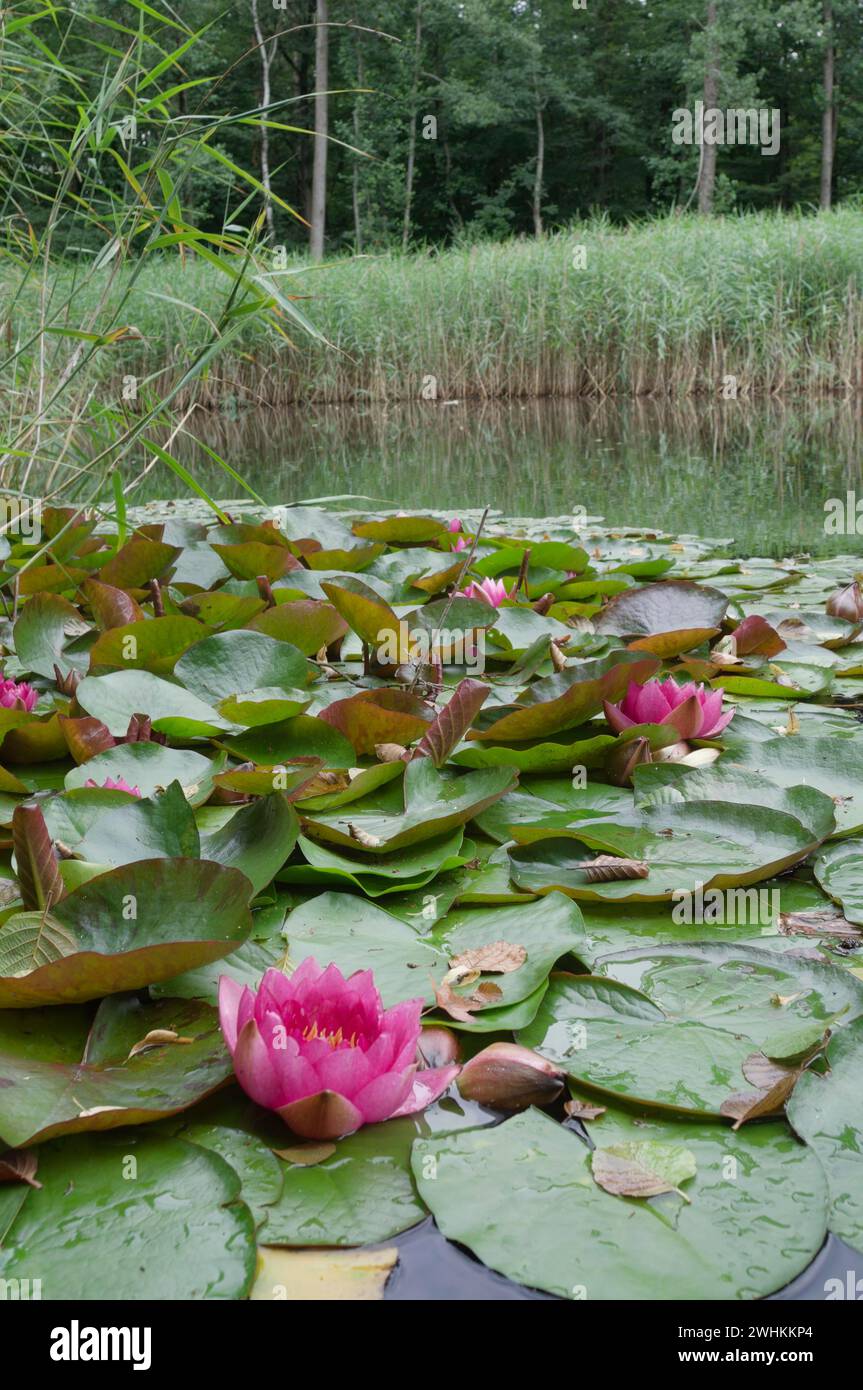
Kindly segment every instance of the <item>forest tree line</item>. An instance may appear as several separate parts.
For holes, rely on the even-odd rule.
[[[171,12],[187,29],[205,32],[170,72],[180,90],[170,99],[174,113],[194,121],[218,111],[253,114],[249,122],[224,125],[216,139],[227,159],[260,180],[270,240],[298,248],[307,242],[313,255],[542,233],[592,213],[618,221],[686,208],[709,212],[833,205],[863,192],[863,0],[428,0],[218,0],[185,0]],[[755,145],[676,145],[671,138],[674,111],[700,101],[707,107],[768,108],[779,113],[782,140],[769,158]],[[135,8],[126,0],[83,0],[76,8],[94,22],[69,41],[77,73],[95,91],[103,79],[106,48],[122,48],[112,24],[135,25]],[[185,177],[181,197],[200,225],[221,226],[247,189],[203,159]],[[107,159],[105,178],[119,177]]]

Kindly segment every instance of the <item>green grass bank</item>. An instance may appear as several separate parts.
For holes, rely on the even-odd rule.
[[[246,404],[415,399],[436,390],[438,400],[458,398],[721,396],[725,378],[734,377],[739,395],[850,394],[863,387],[863,210],[846,207],[816,215],[754,214],[723,218],[673,217],[621,229],[597,220],[548,237],[419,253],[337,258],[317,268],[292,258],[276,283],[294,296],[331,346],[318,344],[289,327],[290,345],[255,317],[193,390],[195,400],[216,406],[229,395]],[[147,263],[123,312],[144,336],[100,350],[93,367],[101,393],[119,391],[123,374],[154,379],[170,365],[172,371],[199,347],[224,293],[222,278],[202,259],[165,256]],[[51,291],[59,302],[73,271],[60,267]],[[15,317],[27,315],[29,289],[15,306]],[[101,290],[97,275],[85,293],[95,301]],[[115,271],[117,290],[128,270]]]

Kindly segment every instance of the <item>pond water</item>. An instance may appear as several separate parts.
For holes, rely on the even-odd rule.
[[[344,494],[365,495],[393,508],[438,508],[457,514],[460,508],[490,505],[513,515],[553,515],[581,507],[612,525],[634,525],[729,538],[737,555],[857,552],[859,537],[825,533],[825,503],[853,492],[862,499],[863,402],[834,401],[679,403],[674,406],[653,401],[535,401],[426,403],[235,412],[231,401],[219,414],[197,415],[189,426],[248,480],[268,504]],[[190,439],[174,448],[211,494],[225,499],[240,490]],[[177,495],[177,480],[169,471],[153,469],[135,501]]]

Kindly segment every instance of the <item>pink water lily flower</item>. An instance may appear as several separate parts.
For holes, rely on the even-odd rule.
[[[503,581],[491,578],[485,578],[479,583],[473,581],[463,590],[457,591],[457,596],[485,601],[495,608],[499,608],[505,599],[512,597],[507,591]]]
[[[705,690],[704,686],[691,683],[680,686],[671,676],[664,680],[652,679],[641,685],[631,682],[623,700],[619,704],[604,703],[605,716],[612,728],[619,733],[634,725],[645,724],[668,724],[676,729],[681,740],[716,737],[730,723],[735,711],[722,712],[723,689]]]
[[[11,709],[22,708],[28,712],[32,711],[38,699],[38,692],[26,682],[17,683],[13,680],[0,677],[0,707]]]
[[[138,798],[142,798],[142,794],[137,785],[133,787],[122,777],[115,779],[108,777],[101,784],[92,779],[88,779],[84,785],[87,788],[118,790],[128,793]]]
[[[461,531],[462,525],[460,518],[453,518],[448,522],[447,530],[452,533],[457,533]]]
[[[367,1124],[417,1112],[439,1098],[460,1069],[454,1064],[417,1071],[417,1052],[423,999],[410,999],[385,1010],[370,970],[358,971],[346,979],[334,963],[324,967],[308,956],[289,978],[276,969],[266,970],[257,993],[226,976],[220,978],[219,1011],[223,1036],[232,1055],[237,1081],[256,1103],[277,1112],[296,1135],[312,1139],[338,1139]]]

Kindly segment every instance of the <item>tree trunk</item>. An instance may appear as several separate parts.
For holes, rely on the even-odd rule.
[[[703,91],[704,112],[717,105],[719,90],[719,62],[716,38],[717,6],[716,0],[709,0],[707,8],[707,51]],[[716,145],[702,143],[700,150],[700,162],[698,182],[698,212],[707,215],[712,212],[716,177]]]
[[[824,56],[823,71],[823,98],[821,164],[820,205],[821,209],[830,209],[832,202],[833,165],[834,159],[836,118],[834,99],[834,74],[835,54],[833,38],[833,13],[831,0],[823,0],[823,14],[827,43]]]
[[[404,250],[408,248],[410,236],[416,145],[417,115],[417,104],[422,36],[422,0],[418,1],[416,9],[415,40],[415,56],[410,118],[408,152],[405,185],[405,201],[403,225],[402,245]]]
[[[543,109],[539,94],[539,89],[537,84],[535,105],[536,123],[537,149],[533,197],[533,214],[534,232],[537,237],[541,237],[543,233],[542,214],[541,210],[544,169],[545,143]]]
[[[258,15],[258,0],[251,0],[251,9],[255,40],[258,48],[261,71],[261,107],[268,108],[271,100],[270,71],[278,40],[276,36],[272,39],[271,46],[265,42]],[[260,155],[261,181],[265,191],[265,215],[268,239],[273,242],[275,235],[274,220],[271,197],[271,184],[269,160],[269,130],[267,124],[262,124],[260,134]],[[261,118],[266,121],[265,115]]]
[[[314,129],[314,148],[312,182],[310,243],[310,253],[313,260],[321,260],[324,253],[326,213],[326,183],[328,136],[328,0],[317,0],[316,9]]]
[[[352,198],[355,250],[358,254],[362,252],[362,227],[359,176],[360,157],[355,154],[353,158],[352,181]],[[361,90],[364,86],[364,62],[361,36],[357,35],[355,39],[357,63],[357,85]],[[358,93],[355,98],[353,110],[353,134],[355,147],[360,149],[360,118],[359,103],[361,98]]]

